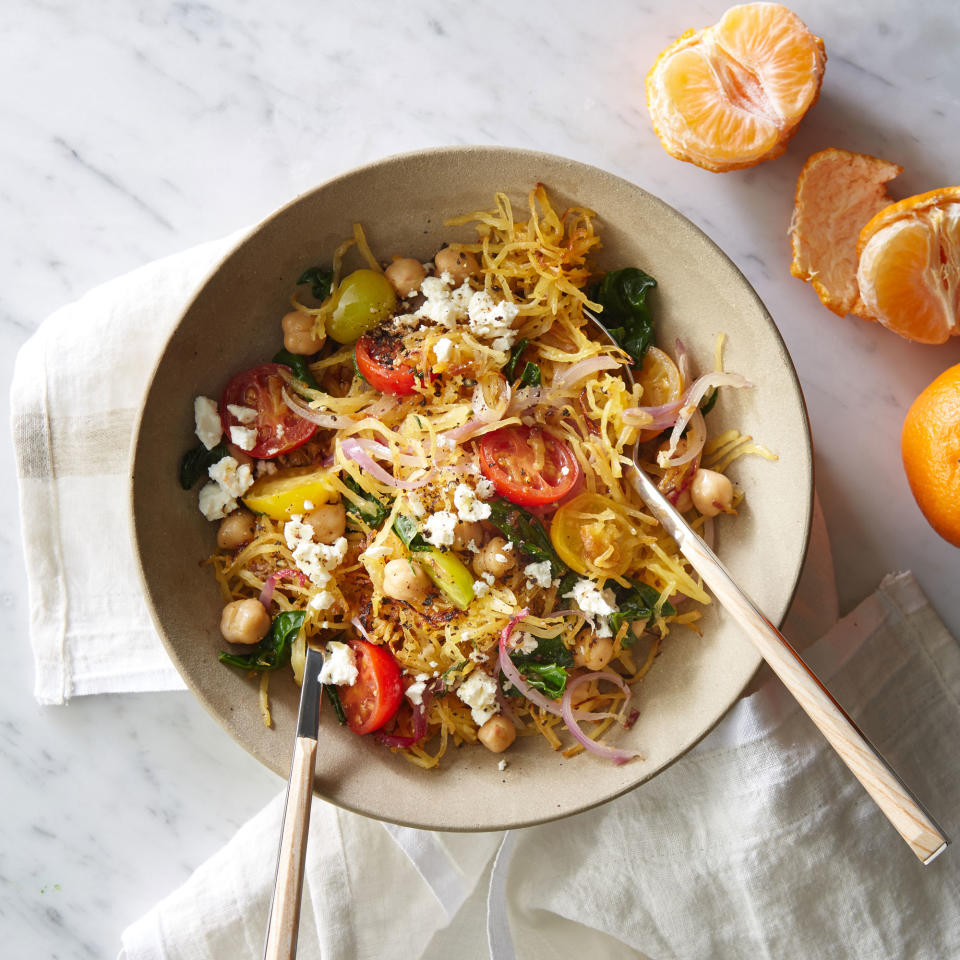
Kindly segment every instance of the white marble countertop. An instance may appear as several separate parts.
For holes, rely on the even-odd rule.
[[[255,221],[295,194],[338,172],[389,153],[442,144],[493,143],[547,150],[600,166],[641,185],[680,209],[726,250],[759,292],[784,335],[802,381],[813,429],[817,482],[835,552],[841,609],[850,610],[889,570],[912,569],[954,634],[960,635],[959,554],[930,531],[910,497],[899,461],[899,431],[906,408],[923,385],[960,358],[960,341],[936,348],[913,345],[856,318],[839,319],[820,306],[812,289],[789,276],[788,228],[797,173],[810,152],[835,145],[882,156],[906,167],[891,191],[900,197],[957,182],[960,74],[957,12],[953,0],[935,0],[917,7],[892,0],[804,0],[792,6],[825,42],[829,59],[821,98],[782,158],[748,171],[717,176],[667,157],[652,132],[643,99],[643,77],[657,52],[686,28],[715,22],[726,4],[681,0],[665,5],[624,0],[588,5],[561,0],[514,5],[507,21],[481,5],[417,2],[390,5],[275,2],[146,3],[7,0],[0,9],[0,264],[0,369],[8,384],[16,351],[48,313],[94,285],[141,264]],[[40,708],[33,701],[24,571],[19,542],[14,471],[9,454],[2,475],[2,611],[7,639],[0,718],[0,913],[6,957],[113,957],[121,930],[182,880],[283,786],[230,741],[187,693],[80,698],[66,707]]]

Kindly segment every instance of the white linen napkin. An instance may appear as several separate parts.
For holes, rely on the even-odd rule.
[[[572,818],[506,834],[450,835],[395,828],[401,842],[393,845],[380,825],[317,800],[313,806],[299,956],[325,959],[436,960],[477,958],[541,960],[574,957],[724,959],[801,957],[805,960],[939,960],[960,955],[960,866],[951,849],[925,868],[916,859],[777,680],[740,703],[696,749],[652,781],[612,803]],[[955,761],[960,734],[960,651],[909,573],[888,577],[877,591],[808,651],[806,657],[920,796],[934,808],[948,834],[960,828],[960,770]],[[280,796],[180,888],[124,932],[122,960],[253,960],[260,957],[282,812]]]

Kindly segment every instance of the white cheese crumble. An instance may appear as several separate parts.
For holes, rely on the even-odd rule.
[[[467,522],[480,521],[489,518],[491,514],[491,506],[481,501],[470,486],[464,483],[459,483],[454,493],[454,502],[460,519]]]
[[[242,424],[246,425],[252,423],[257,417],[258,413],[256,409],[235,404],[227,404],[227,411],[238,421]]]
[[[469,328],[475,335],[484,339],[493,339],[493,349],[508,350],[512,345],[517,333],[512,328],[512,324],[519,311],[516,305],[507,300],[496,301],[487,291],[477,291],[471,296],[468,306]]]
[[[347,644],[336,641],[329,641],[326,645],[323,664],[318,679],[321,684],[327,684],[351,686],[356,682],[358,675],[354,651]]]
[[[467,544],[466,547],[469,552],[473,554],[477,554],[480,552],[481,548],[477,545],[475,540],[471,539]]]
[[[328,590],[324,589],[313,596],[309,602],[309,607],[316,610],[326,610],[333,606],[337,599],[335,595]]]
[[[476,495],[483,500],[487,500],[494,496],[495,492],[495,486],[491,481],[484,477],[479,477],[476,482]]]
[[[222,427],[216,402],[209,398],[201,396],[194,399],[195,433],[206,449],[210,450],[218,444],[222,435]]]
[[[475,598],[481,598],[489,593],[490,585],[484,581],[478,580],[473,582],[473,590]]]
[[[257,479],[263,476],[275,474],[278,469],[275,463],[269,460],[255,460],[255,474]]]
[[[538,646],[538,639],[526,632],[521,633],[519,642],[514,645],[514,650],[525,655],[535,652]]]
[[[452,356],[454,347],[453,341],[447,337],[441,337],[434,345],[433,349],[438,362],[444,363],[449,362]]]
[[[417,675],[414,683],[407,687],[405,694],[414,706],[418,706],[422,705],[422,698],[426,688],[426,682],[430,679],[427,674],[420,674]]]
[[[314,503],[310,500],[304,499],[303,506],[305,511],[312,511],[314,508]]]
[[[208,474],[211,479],[218,483],[231,498],[241,498],[255,481],[249,464],[240,465],[236,459],[231,456],[226,456],[208,468]]]
[[[499,711],[500,707],[496,700],[497,685],[496,680],[481,670],[474,670],[460,685],[457,689],[457,695],[460,700],[470,707],[473,720],[480,727]]]
[[[346,537],[340,537],[331,545],[313,542],[314,528],[308,523],[302,523],[302,515],[294,515],[284,526],[285,541],[292,554],[296,566],[318,587],[325,587],[331,579],[330,572],[342,562],[347,552],[348,544]]]
[[[230,441],[242,450],[247,451],[251,450],[255,446],[257,438],[257,431],[256,429],[239,426],[230,426]]]
[[[468,281],[452,291],[453,280],[447,272],[438,277],[426,277],[422,283],[420,291],[425,298],[424,302],[412,316],[429,320],[436,324],[452,329],[467,316],[467,305],[473,293]]]
[[[407,502],[416,519],[425,516],[426,510],[420,497],[416,494],[411,492],[406,492],[406,498]]]
[[[199,492],[199,509],[207,520],[211,521],[221,519],[238,507],[237,501],[218,482],[206,482]]]
[[[438,511],[427,519],[424,526],[425,530],[424,536],[427,541],[437,547],[449,546],[453,544],[455,527],[457,522],[457,515],[448,511]]]
[[[590,619],[598,637],[611,637],[611,632],[608,621],[604,618],[618,611],[613,591],[608,588],[602,591],[598,587],[596,583],[590,580],[578,580],[570,593],[564,594],[564,598],[572,598],[581,611]],[[592,619],[600,616],[599,625]]]
[[[550,587],[552,581],[551,572],[551,565],[548,560],[536,563],[531,563],[525,566],[523,570],[525,576],[534,584],[545,589]]]
[[[508,762],[505,758],[501,758],[498,763],[498,770],[502,772],[507,768]]]

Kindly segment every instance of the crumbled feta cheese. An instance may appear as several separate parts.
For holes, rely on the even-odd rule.
[[[336,595],[325,589],[312,597],[308,604],[310,608],[317,610],[326,610],[333,606],[337,599]]]
[[[211,521],[221,519],[238,507],[237,501],[218,483],[210,481],[201,488],[199,495],[199,508],[207,520]]]
[[[408,491],[406,494],[406,499],[409,506],[415,517],[418,518],[425,516],[426,510],[420,497],[416,494]]]
[[[256,429],[239,426],[230,426],[230,441],[242,450],[249,451],[255,446],[257,438],[257,431]]]
[[[512,551],[514,547],[514,543],[508,540],[503,547],[503,551],[506,552]]]
[[[495,487],[493,483],[485,477],[477,478],[476,485],[476,493],[479,498],[483,500],[487,500],[494,496],[495,492]]]
[[[488,655],[477,650],[472,650],[468,656],[470,660],[477,663],[481,663],[485,662],[489,659]]]
[[[305,511],[312,511],[314,508],[314,503],[310,500],[304,500],[303,506]]]
[[[432,668],[434,668],[438,667],[438,662],[436,661],[430,661],[428,665]]]
[[[240,465],[236,459],[231,456],[226,456],[208,468],[208,474],[210,478],[219,484],[230,497],[239,498],[252,486],[254,480],[250,466],[246,464]]]
[[[474,670],[460,685],[457,689],[457,695],[459,699],[471,708],[471,712],[474,722],[480,727],[499,711],[500,707],[496,700],[497,685],[496,680],[481,670]]]
[[[502,564],[507,562],[507,557],[502,553],[499,552],[494,555],[494,558],[497,562]]]
[[[227,404],[227,411],[238,421],[242,424],[246,425],[252,423],[257,417],[258,413],[256,409],[235,404]]]
[[[611,631],[606,617],[618,611],[615,602],[615,594],[608,588],[600,592],[595,582],[588,580],[578,580],[571,591],[563,596],[573,599],[575,603],[591,622],[598,637],[611,637]],[[598,623],[593,617],[600,617]]]
[[[424,302],[412,316],[429,320],[438,325],[451,329],[467,317],[466,299],[462,287],[466,287],[467,294],[472,294],[472,290],[467,282],[455,291],[450,291],[453,281],[449,274],[445,273],[439,277],[426,277],[421,285],[421,292],[425,298]]]
[[[512,324],[519,312],[516,305],[507,300],[496,301],[486,290],[473,293],[468,305],[469,329],[478,337],[500,341],[493,344],[494,349],[507,350],[512,345],[517,333],[512,328]]]
[[[318,679],[321,684],[327,684],[351,686],[355,683],[358,676],[358,669],[356,665],[355,654],[348,644],[336,641],[329,641],[326,645],[323,664]]]
[[[427,674],[418,674],[414,683],[407,687],[405,694],[410,700],[413,705],[418,706],[422,705],[422,698],[426,688],[426,682],[430,679]]]
[[[489,593],[490,585],[481,579],[473,582],[473,590],[475,598],[481,598]]]
[[[427,519],[424,526],[424,536],[427,541],[437,547],[449,546],[453,544],[455,527],[457,522],[457,515],[448,511],[438,511]]]
[[[502,772],[507,768],[508,762],[505,758],[501,758],[498,763],[498,770]]]
[[[302,515],[294,515],[284,526],[285,541],[292,553],[295,564],[316,586],[324,588],[331,579],[330,572],[342,562],[347,552],[348,544],[346,537],[340,537],[331,545],[313,542],[314,528],[308,523],[302,523]]]
[[[222,427],[216,402],[209,398],[201,396],[196,398],[194,402],[195,430],[197,436],[201,441],[206,449],[210,450],[218,444],[222,435]]]
[[[489,518],[491,514],[491,506],[478,499],[473,489],[465,483],[459,483],[454,494],[454,502],[460,519],[467,522],[480,521]]]
[[[494,575],[488,572],[483,572],[480,577],[490,586],[494,585],[495,580]]]
[[[257,460],[255,463],[255,474],[257,479],[263,476],[275,474],[278,469],[275,463],[269,460]]]
[[[466,547],[468,551],[474,554],[478,554],[480,552],[481,548],[477,545],[475,540],[471,539],[467,544]]]
[[[525,566],[523,571],[525,576],[536,585],[545,589],[550,587],[552,581],[550,561],[546,560],[538,563],[531,563]]]
[[[453,341],[447,337],[441,337],[434,345],[433,349],[438,362],[445,363],[451,359],[454,347]]]
[[[538,639],[526,632],[520,633],[520,640],[514,646],[514,650],[525,655],[535,652],[538,646]]]

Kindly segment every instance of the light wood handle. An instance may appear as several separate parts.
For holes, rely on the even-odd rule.
[[[634,483],[641,495],[676,541],[681,551],[721,603],[742,626],[763,657],[919,859],[927,865],[950,843],[944,833],[868,739],[774,625],[770,623],[737,584],[717,557],[669,505],[644,474],[638,467],[633,473]]]
[[[282,827],[275,889],[269,917],[264,956],[264,960],[292,960],[296,955],[308,829],[313,787],[317,741],[307,737],[297,737],[295,744]]]

